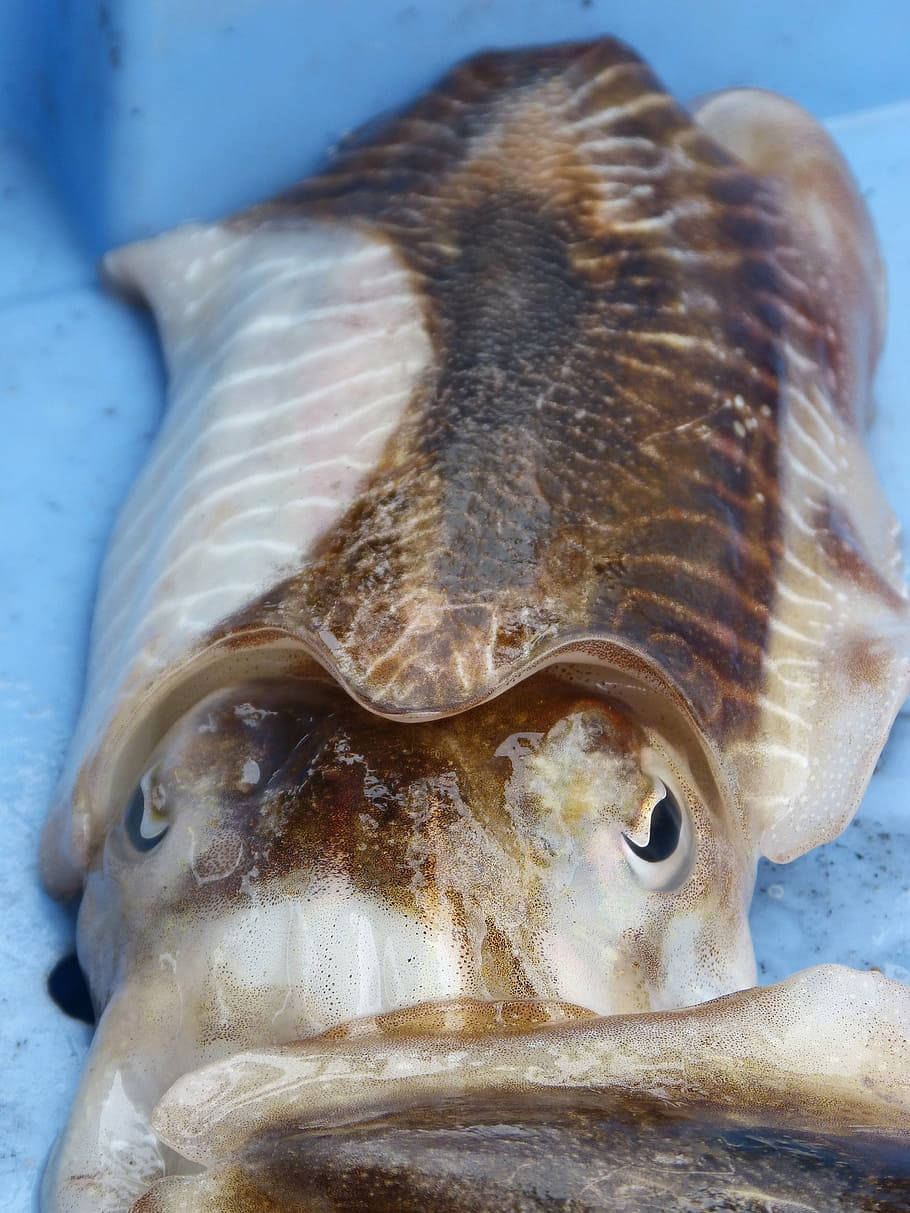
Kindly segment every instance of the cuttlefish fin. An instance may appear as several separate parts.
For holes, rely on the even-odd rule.
[[[768,180],[788,232],[775,254],[777,273],[792,273],[814,284],[815,306],[800,321],[814,335],[812,360],[785,343],[777,477],[782,506],[781,556],[778,560],[759,726],[736,752],[737,783],[761,853],[781,863],[838,836],[854,815],[896,714],[910,690],[910,615],[897,526],[865,449],[862,432],[872,415],[872,380],[885,329],[886,294],[884,270],[867,206],[846,162],[828,132],[797,104],[762,89],[737,89],[708,96],[694,107],[694,120],[728,152]]]
[[[782,189],[784,206],[802,252],[808,255],[820,286],[828,279],[826,295],[840,311],[838,328],[844,356],[844,395],[856,405],[856,423],[871,423],[873,410],[869,383],[883,343],[887,310],[887,296],[885,272],[869,211],[845,159],[824,127],[796,103],[769,91],[757,89],[732,89],[704,97],[694,108],[693,118],[714,140],[758,174],[776,179]]]

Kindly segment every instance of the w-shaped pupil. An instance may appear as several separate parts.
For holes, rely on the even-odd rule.
[[[654,863],[660,862],[670,857],[678,846],[681,832],[682,812],[669,789],[652,810],[649,840],[643,847],[627,837],[626,841],[635,854],[644,860]]]
[[[135,791],[126,813],[124,822],[127,835],[130,841],[137,851],[145,853],[153,850],[163,838],[167,831],[167,825],[162,825],[154,835],[148,835],[143,832],[143,828],[145,813],[145,800],[141,784]]]

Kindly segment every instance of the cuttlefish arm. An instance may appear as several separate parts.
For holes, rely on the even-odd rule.
[[[411,1209],[406,1193],[423,1194],[422,1208],[479,1209],[568,1185],[566,1195],[587,1196],[586,1208],[617,1208],[615,1186],[600,1190],[599,1179],[624,1171],[628,1152],[637,1164],[624,1178],[622,1209],[653,1209],[655,1166],[674,1151],[678,1167],[665,1178],[676,1209],[700,1208],[705,1150],[715,1157],[707,1178],[727,1201],[749,1189],[752,1199],[784,1197],[787,1182],[798,1183],[802,1209],[836,1208],[853,1176],[844,1161],[829,1176],[830,1189],[812,1173],[792,1175],[793,1156],[856,1146],[852,1165],[863,1176],[863,1148],[873,1157],[877,1143],[885,1143],[882,1159],[910,1145],[910,1002],[903,987],[881,976],[826,966],[810,969],[770,988],[749,990],[681,1011],[616,1017],[511,1033],[499,1029],[473,1039],[449,1035],[440,1012],[436,1034],[421,1034],[420,1009],[360,1026],[355,1039],[328,1040],[242,1054],[185,1076],[163,1096],[152,1121],[163,1142],[207,1169],[203,1176],[163,1180],[135,1205],[135,1213],[182,1213],[249,1208],[268,1195],[270,1209],[320,1208],[319,1196],[334,1193],[340,1210],[372,1190],[374,1199],[400,1199],[387,1207]],[[550,1174],[535,1173],[514,1146],[531,1122],[550,1140],[564,1131],[569,1162]],[[590,1110],[599,1091],[608,1112],[596,1127],[583,1114],[566,1123],[565,1109]],[[763,1177],[754,1156],[764,1137],[776,1163]],[[446,1159],[440,1133],[447,1126],[456,1140],[452,1158]],[[611,1133],[609,1152],[597,1136],[583,1149],[594,1128]],[[709,1126],[690,1140],[691,1121]],[[542,1145],[528,1131],[528,1146],[539,1153]],[[675,1118],[690,1126],[679,1141]],[[902,1182],[892,1171],[889,1192]],[[910,1166],[902,1189],[910,1195]]]
[[[757,987],[677,1011],[581,1020],[556,1027],[505,1033],[500,1026],[470,1041],[447,1035],[443,1019],[434,1034],[420,1035],[420,1008],[367,1025],[350,1041],[344,1037],[240,1054],[182,1077],[167,1091],[154,1112],[153,1125],[161,1140],[192,1161],[208,1167],[231,1156],[257,1135],[283,1122],[309,1129],[364,1120],[389,1108],[455,1097],[558,1086],[616,1088],[673,1100],[698,1100],[766,1116],[842,1129],[866,1127],[910,1131],[910,999],[904,986],[877,973],[861,973],[837,966],[818,966],[769,987]]]

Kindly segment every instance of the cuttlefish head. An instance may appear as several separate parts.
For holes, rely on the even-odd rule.
[[[168,1166],[148,1116],[170,1084],[201,1065],[252,1047],[278,1047],[332,1032],[337,1039],[364,1032],[364,1022],[393,1033],[456,1032],[471,1040],[492,1032],[686,1007],[753,984],[755,971],[746,915],[756,859],[738,818],[726,808],[704,756],[621,701],[543,672],[473,711],[420,725],[388,721],[367,712],[327,678],[238,683],[204,698],[169,730],[150,758],[88,875],[80,916],[79,950],[101,1017],[89,1073],[108,1075],[92,1099],[82,1098],[58,1149],[58,1166],[74,1150],[103,1160],[104,1178],[128,1165],[151,1180]],[[106,1122],[144,1124],[129,1164],[112,1140],[103,1147]]]
[[[223,1024],[250,1017],[251,999],[274,1038],[298,1039],[362,1016],[438,999],[549,1000],[604,1015],[685,1006],[752,983],[755,971],[745,919],[755,860],[737,822],[724,810],[707,770],[616,700],[597,698],[544,673],[475,711],[418,726],[377,719],[326,680],[259,682],[230,687],[205,699],[173,727],[153,755],[87,883],[80,932],[93,986],[105,1001],[116,985],[158,984],[172,1006],[175,983],[202,1042],[217,1038]],[[109,969],[111,920],[118,922],[117,973]]]
[[[577,1162],[533,1182],[581,1187],[610,1160],[639,1149],[662,1156],[668,1140],[693,1166],[716,1130],[702,1112],[667,1120],[673,1100],[756,1110],[779,1126],[806,1109],[860,1126],[906,1118],[907,1091],[884,1040],[900,1053],[901,999],[895,982],[815,969],[769,991],[749,989],[756,977],[747,920],[756,845],[684,726],[672,727],[664,703],[600,690],[578,667],[553,667],[467,713],[418,725],[376,718],[325,676],[239,683],[207,696],[175,723],[154,750],[89,872],[79,921],[79,952],[101,1017],[82,1089],[44,1180],[49,1208],[162,1210],[259,1208],[297,1208],[305,1188],[349,1179],[394,1146],[417,1189],[398,1208],[436,1207],[421,1184],[446,1185],[434,1167],[475,1176],[458,1208],[474,1209],[491,1182],[510,1195],[515,1150],[535,1153],[556,1133]],[[832,1045],[830,1024],[847,1020],[855,1038]],[[441,1135],[428,1166],[428,1135]],[[338,1125],[328,1140],[310,1131]],[[480,1141],[482,1160],[465,1161]]]

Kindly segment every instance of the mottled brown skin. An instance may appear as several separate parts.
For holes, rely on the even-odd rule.
[[[583,713],[587,718],[591,747],[624,748],[634,763],[644,737],[626,715],[548,675],[540,675],[513,692],[460,716],[411,727],[370,715],[332,683],[316,679],[252,685],[247,689],[257,711],[269,715],[263,728],[251,730],[235,712],[235,696],[229,692],[208,716],[217,731],[199,734],[169,759],[160,778],[169,785],[170,800],[211,798],[213,772],[219,772],[216,829],[236,832],[247,844],[247,855],[231,877],[199,887],[189,872],[181,894],[200,907],[208,900],[231,905],[248,870],[258,866],[262,881],[316,869],[344,871],[357,889],[379,893],[410,911],[416,910],[414,877],[421,888],[431,889],[448,828],[466,813],[506,851],[528,841],[517,836],[515,815],[523,807],[509,802],[506,790],[513,763],[495,752],[505,739],[518,732],[540,737],[569,714]],[[256,788],[234,781],[241,761],[255,759],[262,775]],[[644,801],[651,783],[638,771],[639,795]],[[527,804],[529,825],[535,807]]]
[[[295,885],[301,898],[317,893],[325,881],[342,874],[354,887],[430,926],[442,903],[459,926],[466,963],[471,963],[471,932],[483,927],[481,980],[489,998],[530,999],[554,996],[540,987],[541,943],[552,909],[553,863],[572,859],[583,867],[597,827],[632,830],[653,798],[653,782],[640,765],[645,732],[624,707],[543,672],[469,713],[416,725],[376,718],[325,678],[254,682],[205,701],[148,766],[146,795],[164,803],[172,836],[150,853],[138,853],[123,821],[110,832],[97,887],[112,877],[119,890],[117,905],[96,902],[96,879],[89,880],[83,915],[99,927],[124,917],[123,936],[138,945],[139,964],[155,965],[172,928],[231,912],[255,893],[280,900]],[[744,852],[733,818],[723,825],[735,833],[731,841],[713,824],[719,807],[708,786],[686,793],[698,840],[695,876],[668,901],[655,897],[652,918],[622,935],[623,948],[649,989],[659,988],[667,911],[674,905],[693,905],[706,893],[718,902],[717,924],[741,917],[745,909],[733,891]],[[590,788],[564,757],[554,785],[532,785],[521,774],[513,750],[543,753],[573,723],[582,727],[584,752],[621,764],[625,779]],[[146,904],[133,877],[138,864],[154,899]],[[252,760],[258,769],[255,786],[243,782],[243,767]],[[95,990],[112,986],[110,975],[91,973]],[[690,766],[708,782],[710,773],[693,752]],[[615,891],[604,887],[595,910],[605,909]],[[567,854],[553,855],[554,839]],[[95,955],[116,959],[94,946]]]
[[[900,595],[877,571],[866,553],[862,539],[858,536],[852,522],[842,508],[826,499],[821,507],[818,522],[818,531],[820,543],[832,567],[836,568],[855,584],[893,608],[900,610],[905,603]]]
[[[656,1101],[590,1091],[566,1090],[528,1097],[517,1096],[413,1108],[355,1126],[305,1134],[292,1124],[277,1127],[243,1152],[237,1164],[201,1181],[210,1213],[466,1213],[754,1213],[903,1213],[910,1208],[910,1161],[904,1144],[881,1135],[850,1138],[768,1126],[748,1115],[736,1116],[696,1103],[683,1108]],[[172,1207],[154,1189],[134,1206],[134,1213],[163,1213]],[[169,1180],[161,1187],[175,1194],[196,1189],[194,1180]]]
[[[388,713],[449,711],[478,699],[509,670],[560,639],[592,632],[637,647],[684,694],[705,730],[720,740],[748,729],[761,672],[779,543],[778,428],[786,373],[785,339],[817,362],[821,381],[833,380],[839,352],[789,236],[773,183],[749,174],[699,131],[634,55],[610,40],[593,46],[483,57],[458,70],[405,115],[341,154],[327,174],[304,184],[268,212],[291,220],[313,215],[362,224],[389,239],[412,272],[438,359],[361,494],[303,570],[224,626],[230,633],[268,624],[315,636],[362,700]],[[583,137],[622,141],[587,149],[571,123],[630,102],[642,103],[626,117],[598,121]],[[620,221],[601,205],[605,180],[624,201]],[[422,609],[430,615],[403,647],[395,644]],[[604,83],[573,99],[573,90],[612,66]],[[736,400],[746,399],[759,424],[742,426]],[[672,223],[656,219],[674,207]]]

